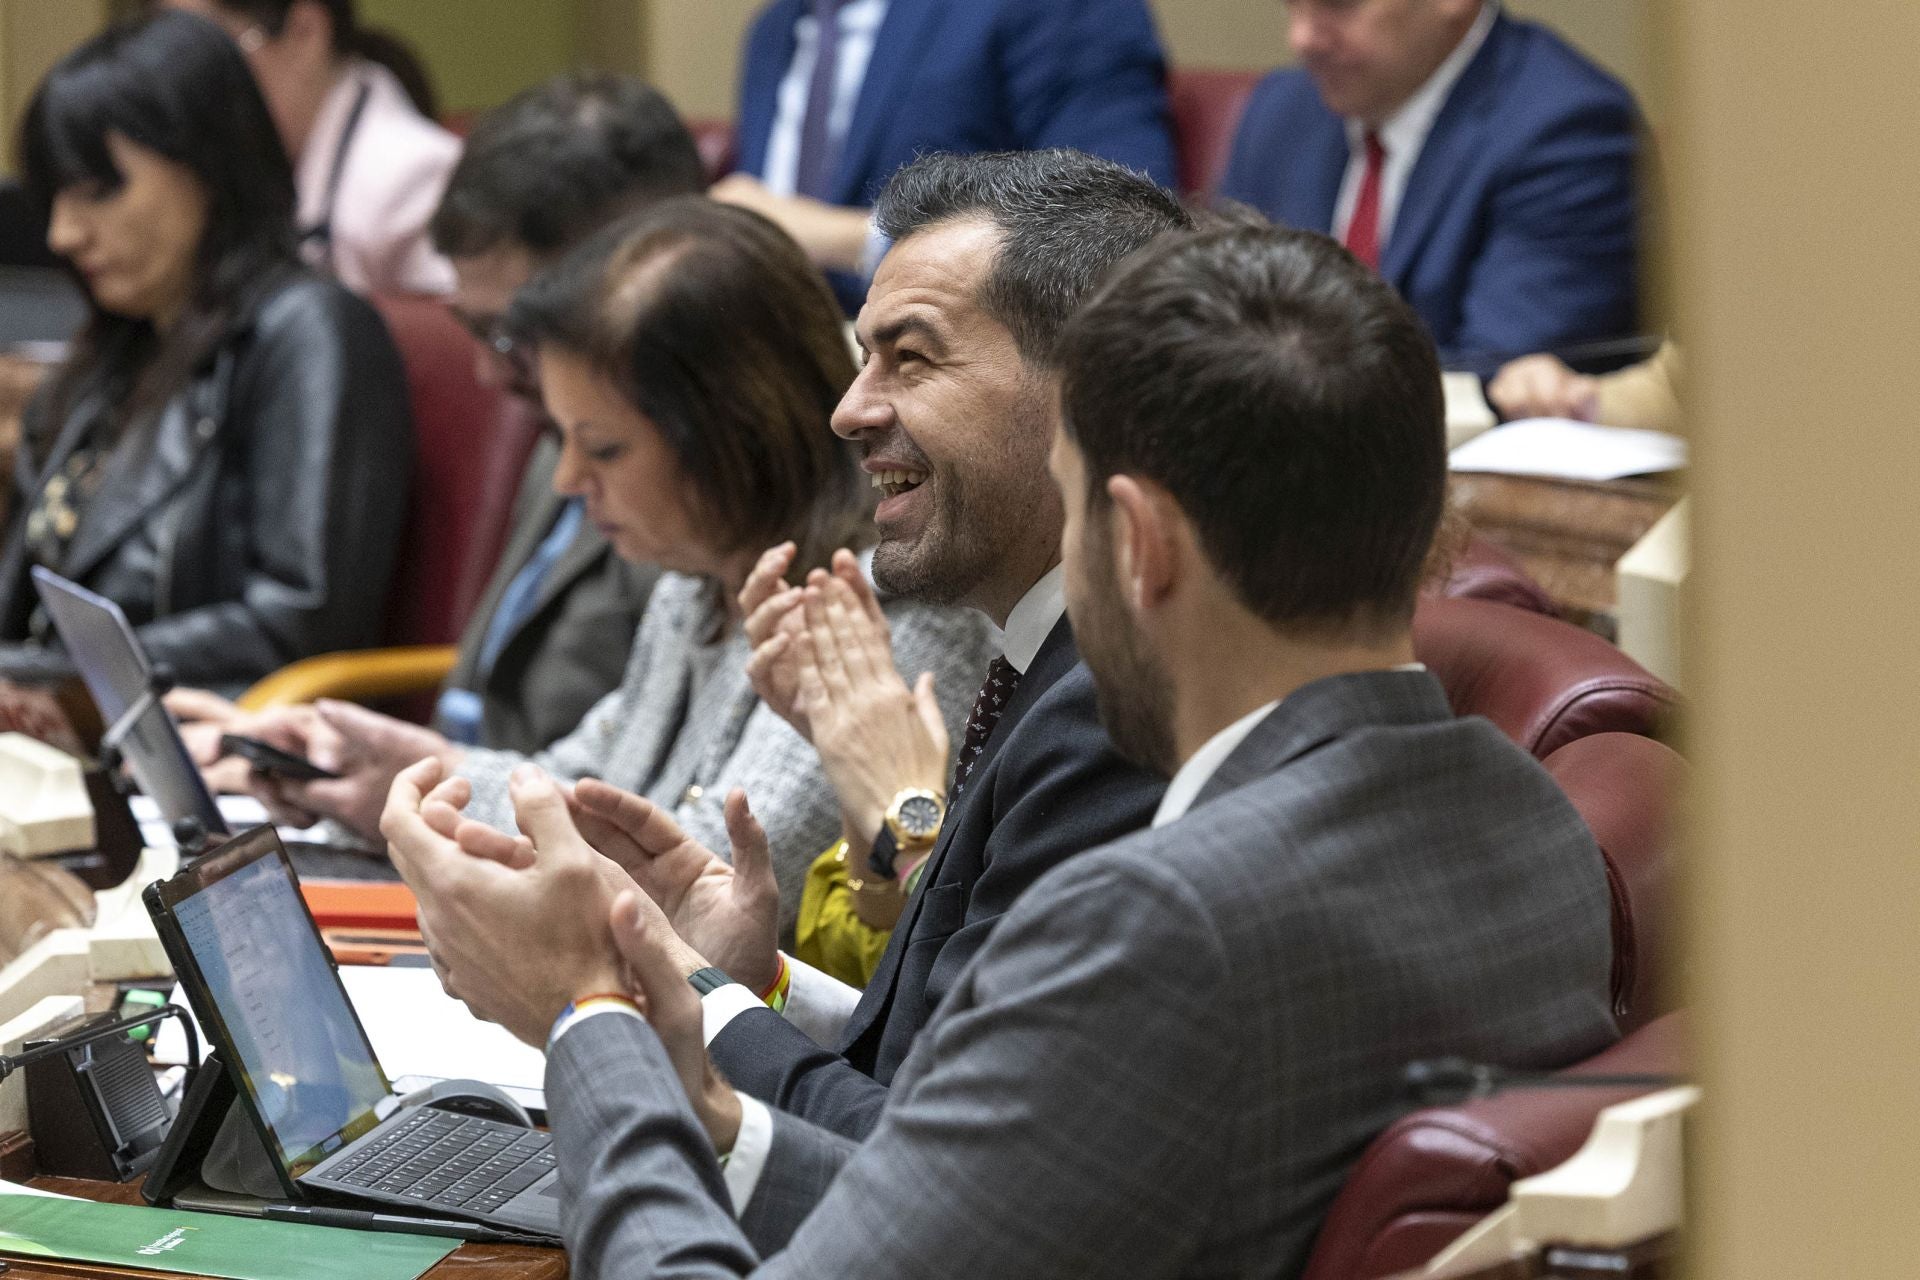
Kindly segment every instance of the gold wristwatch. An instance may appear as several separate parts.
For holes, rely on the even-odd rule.
[[[926,851],[937,841],[946,813],[944,797],[940,793],[922,788],[904,788],[895,795],[885,814],[882,829],[873,843],[868,863],[876,874],[892,880],[897,874],[897,860],[902,851]]]

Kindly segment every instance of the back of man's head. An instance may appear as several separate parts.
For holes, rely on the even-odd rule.
[[[1104,510],[1107,478],[1122,473],[1149,480],[1169,493],[1195,529],[1205,557],[1243,606],[1281,631],[1308,636],[1389,632],[1405,627],[1445,497],[1444,408],[1435,350],[1418,317],[1389,286],[1330,239],[1314,233],[1264,227],[1209,230],[1151,246],[1115,273],[1076,317],[1061,341],[1063,428],[1084,459],[1090,505]]]
[[[1053,369],[1060,333],[1073,312],[1115,264],[1162,233],[1191,226],[1191,219],[1177,199],[1150,179],[1112,162],[1067,149],[1049,151],[928,155],[901,169],[882,192],[873,214],[881,234],[896,242],[941,224],[975,217],[993,223],[1003,237],[997,261],[983,284],[981,303],[1011,331],[1023,359],[1035,368]]]
[[[564,250],[625,213],[666,197],[700,192],[706,185],[698,151],[685,125],[665,98],[638,79],[603,73],[575,73],[557,77],[521,93],[484,117],[473,129],[429,228],[437,251],[461,259],[516,245],[539,258]]]

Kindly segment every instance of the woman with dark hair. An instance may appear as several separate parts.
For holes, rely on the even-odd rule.
[[[365,303],[299,265],[292,240],[292,174],[241,55],[213,25],[169,12],[113,28],[78,48],[51,71],[28,108],[20,145],[27,188],[50,213],[48,243],[82,281],[91,311],[66,360],[25,412],[12,516],[0,554],[0,678],[39,683],[70,674],[38,608],[28,570],[41,564],[118,602],[151,658],[184,681],[235,690],[297,657],[376,641],[405,500],[411,436],[404,373],[383,324]]]
[[[423,78],[424,70],[395,36],[367,31],[358,24],[354,0],[163,0],[164,5],[210,18],[237,42],[255,76],[295,167],[298,224],[305,256],[356,291],[445,294],[455,286],[450,264],[432,249],[427,227],[462,148],[459,139],[424,112],[390,61]]]
[[[538,755],[459,749],[432,732],[341,703],[271,714],[247,727],[346,776],[313,784],[256,780],[258,793],[290,819],[330,816],[369,836],[397,772],[433,754],[472,782],[471,817],[514,831],[509,773],[529,759],[566,780],[592,776],[645,795],[673,814],[687,833],[714,848],[729,848],[725,802],[734,787],[746,790],[771,842],[785,930],[792,928],[809,862],[839,834],[839,805],[810,744],[755,694],[745,669],[751,654],[737,596],[765,549],[792,543],[791,578],[828,566],[837,548],[871,545],[870,487],[852,444],[834,435],[828,421],[855,373],[835,298],[793,242],[759,215],[688,195],[667,200],[603,231],[521,291],[510,315],[515,334],[537,345],[542,393],[563,440],[555,489],[584,499],[584,510],[622,557],[663,566],[621,685],[593,708],[575,731]],[[894,600],[884,604],[899,669],[932,672],[949,732],[963,726],[977,673],[994,653],[989,624],[976,612]]]

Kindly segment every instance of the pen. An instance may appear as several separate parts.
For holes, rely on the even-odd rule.
[[[546,1245],[552,1242],[536,1235],[517,1233],[468,1222],[398,1216],[365,1210],[284,1204],[267,1204],[262,1214],[268,1220],[368,1231],[446,1236],[474,1242],[513,1243]]]

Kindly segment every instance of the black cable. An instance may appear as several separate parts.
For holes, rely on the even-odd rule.
[[[200,1064],[200,1048],[197,1030],[188,1011],[170,1003],[148,1013],[123,1019],[61,1037],[15,1055],[0,1055],[0,1081],[23,1067],[125,1032],[154,1024],[170,1017],[177,1017],[185,1030],[189,1048],[190,1070],[197,1070]]]

